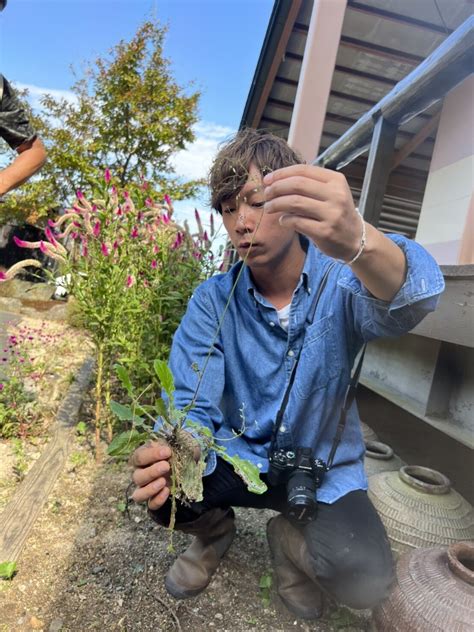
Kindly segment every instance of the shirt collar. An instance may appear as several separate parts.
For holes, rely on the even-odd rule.
[[[311,270],[314,276],[315,265],[320,256],[320,252],[308,238],[302,235],[300,235],[301,244],[306,253],[303,269],[298,283],[295,289],[302,287],[310,294],[312,290],[310,283]],[[242,275],[242,279],[246,290],[254,299],[256,292],[258,295],[258,291],[253,282],[249,267],[245,265]]]

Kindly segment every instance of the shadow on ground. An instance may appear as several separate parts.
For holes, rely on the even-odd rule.
[[[176,555],[168,550],[169,533],[149,520],[143,506],[131,505],[129,518],[123,510],[124,494],[130,479],[127,466],[105,463],[96,467],[89,448],[82,443],[75,443],[67,464],[37,522],[18,563],[18,572],[12,582],[3,582],[0,586],[0,632],[25,632],[34,629],[52,632],[90,630],[144,632],[192,631],[247,632],[253,630],[283,632],[291,630],[329,632],[335,630],[358,632],[368,629],[367,617],[357,616],[344,609],[328,611],[325,619],[315,622],[298,621],[277,604],[265,607],[259,585],[261,577],[271,569],[265,534],[266,521],[274,512],[253,510],[237,510],[238,535],[207,591],[195,598],[179,602],[169,597],[164,588],[163,577]],[[182,552],[190,540],[186,535],[176,533],[173,539],[176,553]]]

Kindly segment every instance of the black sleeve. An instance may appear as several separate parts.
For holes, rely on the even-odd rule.
[[[15,94],[8,81],[0,74],[0,137],[4,139],[12,149],[16,149],[26,141],[31,141],[35,139],[36,134],[29,121],[24,108]]]

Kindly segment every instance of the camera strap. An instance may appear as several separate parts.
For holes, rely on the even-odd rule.
[[[337,448],[341,440],[345,426],[348,412],[355,399],[366,348],[365,343],[359,356],[358,364],[352,376],[345,393],[340,416],[327,464],[328,470],[332,465]],[[271,440],[270,452],[274,449],[275,442],[282,423],[284,413],[286,409],[291,391],[296,375],[296,371],[304,345],[305,337],[304,337],[301,345],[292,367],[287,387],[279,410],[277,414]],[[307,320],[310,325],[313,322],[319,300],[327,284],[328,278],[330,273],[337,263],[333,261],[327,268],[320,283],[309,310]]]

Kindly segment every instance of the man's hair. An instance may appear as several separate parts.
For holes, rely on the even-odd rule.
[[[249,168],[252,163],[256,166],[262,175],[280,168],[302,163],[304,159],[289,147],[285,140],[268,132],[251,128],[243,128],[221,147],[210,169],[208,182],[211,194],[211,207],[222,214],[222,201],[236,196],[248,180]]]

